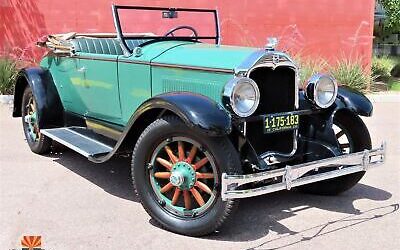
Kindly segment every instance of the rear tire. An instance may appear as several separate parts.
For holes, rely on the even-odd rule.
[[[348,139],[348,147],[341,146],[342,151],[344,154],[349,153],[359,152],[367,149],[371,149],[371,139],[368,130],[362,120],[356,116],[347,112],[339,112],[334,116],[334,124],[342,130],[335,135],[341,135],[340,138],[345,135]],[[299,190],[306,193],[321,195],[337,195],[348,190],[358,183],[365,173],[365,171],[355,173],[335,178],[306,185],[298,187]],[[347,142],[342,144],[338,137],[339,144],[347,146]]]
[[[238,200],[221,201],[221,176],[223,172],[230,174],[240,174],[241,170],[239,157],[235,149],[227,137],[208,137],[188,128],[180,119],[174,116],[166,116],[155,121],[149,125],[141,135],[137,142],[132,155],[132,180],[136,191],[146,212],[162,227],[176,233],[192,236],[200,236],[212,233],[225,221],[237,204]],[[179,167],[185,174],[181,179],[183,184],[176,185],[171,177]],[[205,165],[199,168],[194,166],[205,158],[209,159]],[[190,157],[193,146],[198,148],[194,158]],[[207,184],[209,188],[196,185],[198,181]],[[202,200],[206,202],[201,206],[198,199]],[[197,174],[208,175],[212,177],[203,177]],[[180,194],[175,200],[175,192]],[[187,195],[191,200],[187,204]],[[166,160],[162,165],[160,159]],[[175,184],[170,188],[165,186]],[[196,175],[195,180],[190,176]],[[173,154],[172,159],[168,152]],[[191,190],[197,188],[197,192]]]
[[[51,148],[52,140],[41,133],[39,127],[37,117],[37,107],[35,98],[29,85],[25,89],[23,94],[22,101],[21,109],[22,119],[23,128],[26,140],[32,152],[39,154],[45,154],[49,152]]]

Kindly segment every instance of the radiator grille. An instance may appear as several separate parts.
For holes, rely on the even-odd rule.
[[[253,79],[257,84],[260,90],[260,103],[254,115],[259,115],[291,111],[295,110],[296,79],[296,74],[294,70],[288,67],[278,67],[274,69],[267,67],[255,68],[251,73],[249,77]],[[293,131],[288,131],[270,134],[263,134],[263,124],[262,120],[257,122],[249,122],[247,125],[247,137],[258,154],[261,154],[268,151],[275,151],[283,153],[290,153],[293,148]]]

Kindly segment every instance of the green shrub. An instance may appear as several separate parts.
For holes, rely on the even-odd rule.
[[[324,59],[310,59],[312,58],[305,59],[297,56],[296,61],[299,67],[300,84],[304,86],[309,78],[313,75],[317,73],[320,73],[326,70],[328,64],[327,63]]]
[[[391,75],[391,71],[394,67],[396,64],[396,60],[387,56],[378,57],[374,56],[372,59],[371,70],[372,70],[372,74],[375,78],[386,82],[390,79]]]
[[[13,94],[16,77],[18,72],[17,70],[16,63],[14,60],[7,58],[0,58],[0,94],[4,95]]]
[[[380,0],[380,1],[383,6],[385,10],[386,17],[384,27],[391,33],[399,33],[400,31],[400,0]]]
[[[336,65],[331,68],[331,73],[340,85],[344,85],[362,92],[367,92],[372,81],[373,81],[373,77],[368,73],[362,65],[361,60],[356,60],[344,59],[339,61]]]

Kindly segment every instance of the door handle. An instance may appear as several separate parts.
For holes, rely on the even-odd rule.
[[[81,73],[85,73],[86,71],[86,67],[82,66],[84,67],[82,67],[78,69],[76,70]]]
[[[86,70],[87,70],[85,66],[80,67],[82,68],[77,69],[77,73],[78,72],[83,74],[82,80],[83,82],[83,86],[86,88],[89,88],[90,87],[88,83],[87,84],[86,74]]]

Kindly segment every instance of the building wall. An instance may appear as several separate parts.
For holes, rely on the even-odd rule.
[[[44,51],[32,46],[38,38],[48,33],[60,33],[73,31],[80,32],[113,32],[114,30],[110,6],[113,2],[117,4],[180,7],[207,8],[218,8],[220,18],[223,44],[263,47],[268,36],[277,36],[280,40],[280,49],[289,51],[291,53],[323,58],[333,62],[342,57],[362,58],[365,63],[369,64],[372,51],[374,0],[239,0],[113,0],[73,0],[65,1],[43,0],[0,0],[0,51],[14,51],[14,53],[23,53],[25,58],[39,57]]]

